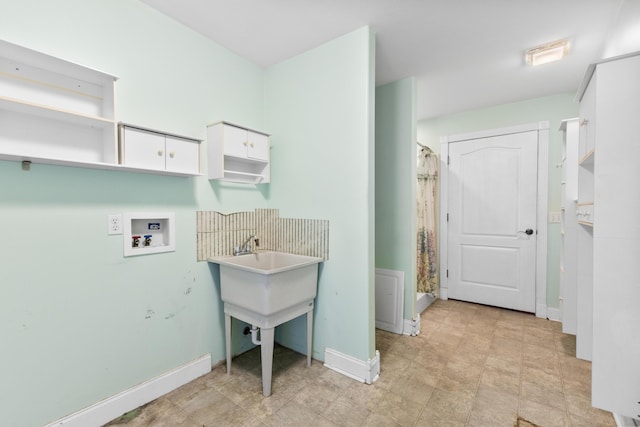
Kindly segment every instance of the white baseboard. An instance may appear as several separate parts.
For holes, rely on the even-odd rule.
[[[640,426],[640,420],[638,420],[620,415],[615,413],[613,413],[613,417],[616,423],[617,427],[631,427]]]
[[[443,300],[448,300],[448,288],[446,287],[441,287],[439,291],[439,298]]]
[[[363,361],[329,348],[325,348],[324,366],[358,381],[369,384],[371,384],[378,379],[380,371],[380,353],[376,349],[375,357],[367,361]]]
[[[547,317],[549,320],[556,321],[561,321],[561,312],[560,308],[551,307],[547,307]]]
[[[57,426],[76,427],[101,426],[108,422],[173,390],[211,371],[211,355],[207,354],[197,359],[163,374],[94,404],[77,412],[49,424],[44,427],[53,427]]]
[[[546,319],[547,317],[547,308],[546,304],[538,303],[537,302],[536,307],[535,316],[537,317]]]
[[[416,308],[416,313],[419,315],[435,301],[435,296],[431,293],[417,293]]]
[[[416,319],[403,319],[403,335],[416,336],[420,333],[420,322],[421,318],[417,315]]]

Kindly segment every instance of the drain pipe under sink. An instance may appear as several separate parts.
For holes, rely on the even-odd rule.
[[[257,336],[260,329],[259,327],[252,325],[250,330],[251,334],[251,339],[253,344],[257,345],[261,345],[261,340],[258,339]]]

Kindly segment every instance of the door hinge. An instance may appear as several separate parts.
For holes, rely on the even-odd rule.
[[[447,213],[446,216],[446,221],[449,222],[449,213]]]
[[[451,164],[450,163],[450,157],[451,156],[447,155],[447,165]]]
[[[449,275],[449,271],[447,268],[446,272],[446,276],[448,279]]]

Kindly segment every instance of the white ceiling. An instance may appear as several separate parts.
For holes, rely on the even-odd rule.
[[[193,29],[241,56],[263,67],[278,63],[366,25],[376,32],[376,83],[380,85],[415,75],[418,83],[418,120],[488,106],[576,90],[589,64],[601,58],[607,33],[615,23],[623,0],[234,0],[141,0],[152,7]],[[564,61],[532,68],[524,65],[524,50],[562,38],[569,38],[572,44],[571,54]]]

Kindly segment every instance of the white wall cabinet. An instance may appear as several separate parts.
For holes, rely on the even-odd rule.
[[[604,60],[589,67],[585,80],[578,93],[581,103],[581,119],[586,119],[581,134],[581,145],[584,141],[583,169],[591,173],[593,182],[593,208],[597,216],[593,221],[593,227],[583,226],[582,231],[591,231],[592,237],[583,232],[585,246],[592,245],[592,268],[593,291],[591,295],[593,308],[592,387],[592,405],[622,416],[640,419],[640,298],[640,223],[637,219],[637,213],[640,209],[640,194],[638,187],[640,172],[637,163],[640,151],[640,51],[632,54]],[[587,202],[589,195],[587,186],[580,192]]]
[[[120,161],[123,166],[134,168],[144,171],[152,171],[165,172],[171,174],[198,175],[200,171],[200,158],[199,153],[200,141],[195,139],[168,134],[153,130],[121,123],[119,127]]]
[[[109,168],[117,163],[116,127],[114,105],[114,94],[115,76],[98,71],[14,44],[0,40],[0,159],[46,163],[74,166]]]
[[[577,329],[577,246],[578,224],[576,218],[576,203],[578,196],[578,162],[579,140],[579,118],[563,120],[560,129],[563,133],[561,197],[561,249],[560,272],[560,302],[562,325],[562,329],[564,333],[576,335]]]
[[[270,182],[270,146],[269,135],[261,132],[224,122],[220,122],[208,126],[207,133],[209,178],[235,182],[257,184]]]

